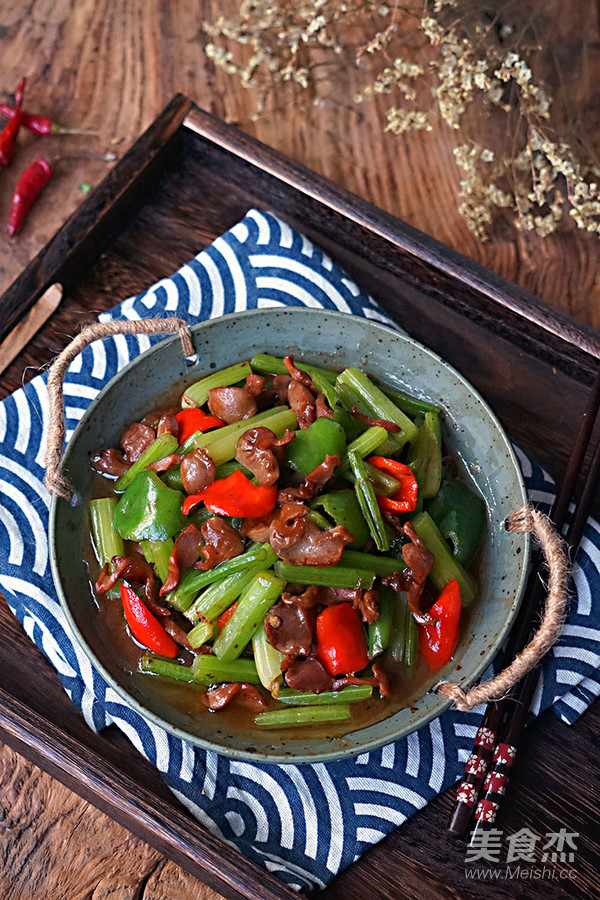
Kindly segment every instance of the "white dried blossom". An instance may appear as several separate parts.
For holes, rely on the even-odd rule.
[[[384,131],[390,131],[395,134],[401,134],[413,130],[419,130],[432,131],[427,112],[416,110],[409,110],[393,107],[388,109],[386,114],[388,123]]]
[[[242,87],[255,90],[256,104],[250,119],[254,122],[267,108],[267,100],[279,90],[314,89],[324,72],[329,81],[343,87],[349,74],[359,63],[362,82],[353,99],[358,103],[378,95],[397,95],[385,111],[385,130],[400,135],[413,131],[430,131],[440,122],[457,133],[456,162],[461,171],[459,210],[475,233],[486,240],[498,209],[511,209],[516,228],[543,236],[552,233],[567,213],[579,228],[600,234],[600,168],[574,150],[576,144],[555,133],[550,126],[552,99],[537,75],[536,54],[543,48],[526,46],[518,35],[527,33],[527,10],[506,0],[498,0],[493,18],[484,18],[481,5],[470,0],[405,0],[392,4],[376,0],[240,0],[236,15],[219,15],[203,27],[209,39],[204,50],[215,66],[239,79]],[[481,135],[489,131],[485,123],[492,114],[496,120],[488,133],[497,135],[493,147],[483,146]],[[498,116],[506,115],[506,129],[498,128]],[[380,18],[389,19],[384,29],[376,26]],[[363,45],[356,47],[356,34],[363,35]],[[327,102],[316,95],[311,104]],[[510,23],[501,21],[509,13]]]

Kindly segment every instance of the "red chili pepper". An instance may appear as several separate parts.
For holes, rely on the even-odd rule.
[[[236,601],[230,605],[218,618],[218,628],[221,629],[224,627],[231,618],[238,604],[238,601]]]
[[[26,78],[23,78],[18,86],[15,98],[15,115],[4,128],[0,134],[0,166],[7,167],[10,163],[14,154],[15,145],[18,132],[21,122],[22,115],[21,108]]]
[[[178,653],[178,648],[176,643],[173,639],[132,589],[125,584],[121,584],[120,591],[125,617],[128,625],[133,636],[148,649],[164,657],[175,658]]]
[[[189,437],[197,431],[205,432],[210,429],[224,426],[225,422],[219,418],[208,414],[197,408],[190,408],[182,410],[175,415],[179,426],[179,440],[180,444],[184,443]]]
[[[456,579],[452,579],[442,589],[435,604],[430,608],[430,615],[434,621],[419,626],[419,653],[430,669],[435,671],[441,669],[451,658],[456,648],[459,632],[459,624],[462,606],[459,584]]]
[[[366,638],[359,613],[349,602],[326,607],[319,615],[316,621],[317,647],[317,656],[328,673],[332,676],[352,674],[365,668],[369,662]]]
[[[95,135],[97,132],[67,128],[56,123],[47,117],[22,111],[21,116],[21,126],[33,133],[40,136],[45,136],[59,134]],[[10,121],[17,115],[17,108],[6,104],[0,104],[0,113]]]
[[[53,175],[53,169],[50,163],[44,158],[39,158],[32,163],[21,175],[14,189],[7,227],[7,234],[11,238],[19,232],[32,205]]]
[[[275,485],[271,487],[256,485],[238,469],[228,476],[217,480],[202,491],[188,496],[182,504],[182,511],[184,515],[188,515],[191,509],[200,502],[204,502],[207,509],[217,514],[243,518],[250,517],[254,518],[266,515],[274,509],[276,503],[277,489]]]
[[[417,508],[418,485],[414,474],[409,466],[395,460],[379,456],[372,456],[367,461],[376,468],[387,472],[400,483],[400,488],[392,498],[377,496],[377,501],[381,510],[399,514],[413,511]]]

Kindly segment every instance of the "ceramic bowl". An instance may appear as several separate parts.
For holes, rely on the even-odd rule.
[[[50,545],[53,573],[60,600],[75,635],[89,659],[121,697],[150,720],[191,743],[233,757],[272,762],[317,762],[366,752],[408,735],[442,713],[451,704],[433,690],[440,680],[452,680],[467,688],[489,665],[514,618],[523,591],[529,548],[527,535],[509,533],[503,526],[508,513],[524,504],[526,497],[520,470],[508,440],[494,414],[467,381],[437,355],[406,336],[370,320],[339,313],[310,309],[280,308],[251,311],[218,318],[192,328],[198,363],[187,369],[178,338],[165,339],[127,365],[101,391],[79,423],[65,453],[64,467],[75,486],[79,502],[73,505],[53,496],[50,513]],[[116,445],[126,426],[157,406],[157,401],[180,390],[209,372],[249,358],[256,352],[287,354],[333,368],[357,366],[389,385],[411,392],[442,406],[444,437],[487,502],[488,528],[481,559],[480,596],[470,615],[468,632],[460,642],[453,660],[410,698],[407,706],[383,720],[336,738],[280,736],[264,732],[232,729],[216,716],[174,707],[156,687],[155,679],[130,670],[111,644],[90,585],[88,507],[94,476],[89,465],[89,453],[99,447]]]

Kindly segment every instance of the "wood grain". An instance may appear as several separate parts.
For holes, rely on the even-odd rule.
[[[103,900],[114,897],[122,900],[218,900],[219,896],[105,815],[6,746],[0,746],[0,892],[4,900],[40,900],[44,898]]]
[[[67,137],[37,138],[21,131],[18,157],[0,179],[0,222],[6,221],[12,188],[19,172],[41,153],[53,157],[114,151],[121,157],[177,90],[263,141],[586,322],[600,327],[600,270],[597,238],[572,229],[544,240],[516,232],[500,222],[489,244],[478,243],[456,212],[457,173],[453,161],[451,136],[442,132],[398,138],[382,132],[381,103],[355,110],[328,98],[327,84],[313,97],[284,97],[278,107],[256,123],[249,120],[254,98],[206,60],[201,22],[222,12],[222,2],[201,0],[127,0],[52,0],[5,0],[0,11],[0,47],[3,91],[11,91],[24,73],[28,76],[27,109],[46,113],[64,125],[97,130],[98,138]],[[10,900],[142,898],[146,900],[212,899],[218,895],[5,746],[0,755],[0,894]],[[525,749],[525,774],[514,778],[515,799],[507,822],[514,831],[525,823],[538,832],[560,826],[568,817],[586,836],[578,880],[569,890],[572,896],[596,896],[598,889],[591,824],[595,807],[583,795],[575,772],[589,770],[588,749],[593,743],[599,715],[592,709],[565,739],[565,727],[547,716],[531,730]],[[468,886],[460,869],[465,854],[448,845],[443,830],[451,799],[444,796],[402,828],[402,843],[386,841],[372,853],[373,871],[384,871],[390,857],[405,871],[402,883],[381,887],[381,896],[434,898],[483,896]],[[11,244],[0,236],[0,294],[16,277],[83,200],[80,183],[97,184],[111,166],[97,161],[63,159],[19,238]],[[7,375],[3,390],[14,389],[25,376],[24,366],[46,364],[94,307],[72,298],[71,315],[55,318]],[[597,5],[578,0],[570,5],[564,54],[582,29],[599,39]],[[560,887],[514,884],[487,888],[491,897],[567,896]],[[370,895],[369,878],[350,870],[342,875],[328,894],[332,898],[347,896],[350,886]],[[123,295],[106,269],[99,306],[106,307]],[[352,95],[356,73],[347,73],[348,95]],[[534,784],[545,785],[541,801]]]

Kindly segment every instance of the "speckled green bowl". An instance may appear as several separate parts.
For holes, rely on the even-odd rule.
[[[526,496],[521,474],[508,440],[493,413],[463,377],[430,350],[391,329],[362,318],[322,310],[277,308],[252,311],[211,320],[192,329],[199,362],[191,369],[186,367],[178,338],[167,339],[135,359],[112,379],[90,406],[75,431],[63,460],[80,500],[75,506],[53,496],[50,512],[50,548],[53,574],[60,600],[75,636],[90,660],[123,700],[155,723],[191,743],[234,757],[269,762],[317,762],[369,751],[409,734],[441,714],[451,704],[432,689],[442,680],[453,680],[465,687],[475,681],[489,665],[514,618],[522,595],[529,552],[528,537],[507,532],[503,524],[508,514],[525,503]],[[463,462],[487,503],[489,523],[481,567],[480,597],[471,615],[469,633],[463,638],[452,661],[412,698],[406,707],[382,721],[335,738],[286,737],[283,741],[274,733],[228,729],[218,715],[183,713],[172,708],[156,689],[154,679],[129,670],[111,646],[91,588],[86,558],[89,554],[88,503],[93,483],[87,455],[98,447],[115,445],[126,426],[157,406],[157,400],[183,388],[210,371],[250,358],[255,352],[285,353],[330,367],[358,366],[391,386],[412,392],[444,407],[444,438]]]

